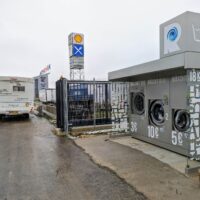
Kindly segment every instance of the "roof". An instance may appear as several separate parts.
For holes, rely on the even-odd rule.
[[[200,69],[200,53],[192,52],[185,52],[187,53],[183,53],[174,55],[149,62],[142,64],[137,65],[122,69],[114,71],[108,73],[108,79],[112,81],[112,80],[116,80],[131,77],[137,77],[142,75],[146,75],[154,73],[165,73],[166,71],[178,69],[185,69],[183,70],[195,68]]]
[[[0,81],[12,81],[27,82],[33,82],[33,78],[24,77],[20,77],[8,76],[0,76]]]

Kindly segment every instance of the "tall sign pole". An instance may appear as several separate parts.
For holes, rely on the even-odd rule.
[[[80,33],[71,33],[68,38],[69,53],[70,67],[70,80],[84,80],[84,35]]]

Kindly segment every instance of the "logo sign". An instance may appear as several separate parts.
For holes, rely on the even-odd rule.
[[[80,34],[75,34],[74,37],[74,41],[79,44],[81,44],[83,41],[83,36]]]
[[[71,33],[68,38],[68,41],[69,45],[76,44],[82,44],[83,46],[84,42],[84,35],[80,33]]]
[[[38,87],[39,90],[43,89],[47,89],[48,87],[48,74],[44,74],[46,75],[39,76],[39,80]]]
[[[192,24],[193,35],[195,43],[196,42],[200,42],[200,26],[196,26]]]
[[[84,69],[84,35],[80,33],[71,33],[68,38],[69,54],[70,63],[69,61],[70,66],[70,69]]]
[[[83,45],[75,44],[74,44],[72,48],[73,48],[72,51],[72,55],[76,57],[83,57],[84,55],[84,46]]]
[[[174,23],[169,25],[164,28],[164,54],[173,53],[171,52],[179,51],[180,49],[179,44],[178,46],[178,42],[181,36],[181,27],[178,23]]]
[[[71,57],[70,60],[70,66],[71,64],[76,65],[84,65],[84,57]]]

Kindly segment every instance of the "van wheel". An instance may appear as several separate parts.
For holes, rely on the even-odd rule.
[[[25,119],[29,119],[29,114],[23,114],[23,116]]]

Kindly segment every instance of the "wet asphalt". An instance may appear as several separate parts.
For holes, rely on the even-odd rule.
[[[53,127],[49,123],[46,119],[33,116],[31,116],[30,120],[19,120],[21,121],[12,120],[0,121],[0,200],[136,200],[142,200],[146,198],[112,172],[95,164],[83,150],[76,146],[73,141],[64,137],[56,137],[51,131]]]

